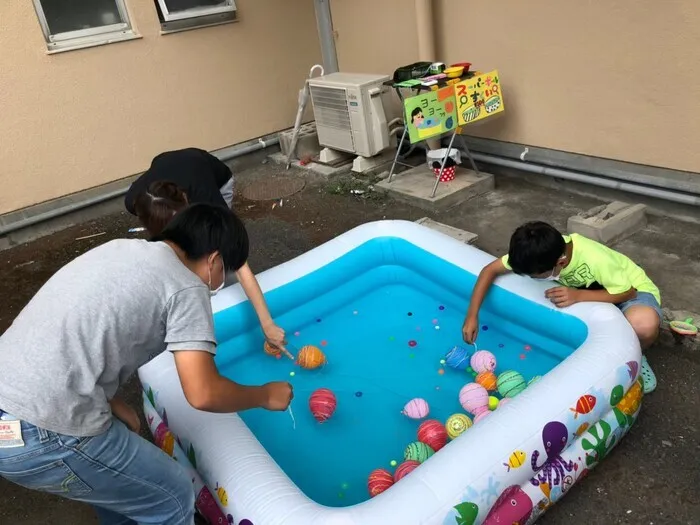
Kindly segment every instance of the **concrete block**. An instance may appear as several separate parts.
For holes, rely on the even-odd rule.
[[[646,206],[642,204],[632,204],[616,201],[609,204],[596,207],[569,218],[567,224],[567,228],[570,233],[577,233],[607,245],[614,241],[618,241],[635,233],[646,226]]]
[[[296,151],[296,158],[301,159],[314,157],[318,155],[322,148],[319,144],[315,123],[309,123],[301,126],[299,133]],[[291,148],[292,139],[294,130],[290,129],[279,133],[281,151],[285,158],[287,157]]]
[[[423,217],[415,222],[451,237],[466,244],[474,244],[478,238],[477,234],[453,227],[433,220],[427,217]]]
[[[395,198],[417,207],[431,211],[447,209],[463,203],[475,197],[489,192],[494,189],[494,175],[482,172],[477,174],[471,170],[457,168],[455,180],[451,182],[439,184],[435,196],[431,197],[435,179],[433,172],[425,165],[421,165],[395,175],[392,181],[383,180],[374,187],[386,191]]]
[[[333,176],[349,173],[351,168],[351,163],[347,163],[337,166],[330,166],[314,162],[302,163],[297,160],[292,162],[291,166],[325,178],[329,178]],[[286,165],[288,157],[281,152],[270,155],[269,157],[271,161],[281,165]]]
[[[375,174],[380,168],[383,169],[392,162],[395,156],[395,151],[388,149],[372,157],[366,157],[358,156],[353,160],[352,171],[356,173],[367,175]]]

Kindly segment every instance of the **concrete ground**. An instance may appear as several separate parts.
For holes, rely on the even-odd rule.
[[[648,353],[659,380],[658,390],[646,398],[641,416],[626,438],[601,465],[542,517],[539,523],[550,525],[578,523],[603,524],[700,524],[700,426],[698,422],[700,354],[677,346],[665,339]],[[349,193],[363,184],[343,179],[328,182],[310,177],[304,190],[273,208],[272,203],[237,201],[236,208],[245,219],[251,239],[250,265],[258,272],[284,262],[363,222],[386,218],[417,219],[427,214],[369,192],[361,196]],[[476,246],[496,255],[506,251],[511,231],[526,220],[544,219],[563,229],[568,216],[601,203],[594,200],[530,185],[517,179],[498,177],[496,191],[446,212],[431,215],[433,219],[480,234]],[[114,238],[128,236],[127,229],[137,222],[123,212],[73,227],[44,239],[0,253],[0,330],[4,331],[27,301],[59,267],[86,250]],[[644,266],[661,289],[666,307],[699,311],[700,283],[700,231],[696,226],[650,216],[648,228],[615,246]],[[22,489],[0,479],[0,523],[16,525],[52,523],[83,525],[97,523],[92,510],[86,506]],[[238,175],[238,185],[259,181],[271,174],[302,176],[297,172],[286,172],[274,165],[258,163]],[[139,386],[134,379],[124,389],[124,394],[134,406],[140,403]],[[77,241],[78,237],[104,232],[101,236]]]

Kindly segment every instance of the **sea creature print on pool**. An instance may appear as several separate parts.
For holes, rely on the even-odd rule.
[[[531,483],[536,486],[542,483],[546,483],[551,487],[559,485],[564,478],[566,472],[570,472],[574,469],[574,465],[573,461],[566,461],[561,456],[562,451],[565,449],[568,441],[568,431],[566,426],[562,423],[558,421],[553,421],[546,424],[542,431],[542,440],[547,459],[542,466],[537,465],[540,453],[538,450],[533,451],[531,459],[531,467],[537,474],[532,478]]]
[[[532,514],[533,506],[532,502],[529,496],[524,492],[520,486],[514,485],[505,489],[495,503],[487,515],[482,525],[510,525],[515,523],[522,524],[526,523]]]
[[[383,221],[363,225],[257,277],[272,315],[290,336],[295,360],[269,357],[254,309],[239,284],[226,287],[211,300],[218,349],[214,360],[221,375],[239,384],[258,385],[287,380],[296,394],[287,413],[258,409],[223,415],[196,410],[184,398],[173,353],[164,352],[140,369],[146,418],[156,439],[190,474],[199,506],[209,523],[309,525],[514,525],[528,525],[609,453],[638,417],[642,399],[640,372],[641,349],[633,330],[619,330],[625,316],[614,305],[583,303],[559,310],[543,297],[550,284],[511,274],[500,279],[486,297],[479,321],[478,347],[463,342],[464,315],[479,274],[494,257],[417,223]]]

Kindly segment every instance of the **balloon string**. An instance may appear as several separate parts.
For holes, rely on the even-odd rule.
[[[475,341],[471,344],[474,346],[475,352],[478,351],[477,344],[476,346],[476,341]]]
[[[293,425],[293,429],[296,430],[296,423],[294,415],[292,410],[291,403],[290,404],[288,407],[288,411],[292,421]]]

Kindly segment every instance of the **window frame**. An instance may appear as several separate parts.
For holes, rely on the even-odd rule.
[[[85,29],[52,34],[41,0],[33,0],[34,7],[50,53],[54,52],[78,49],[138,38],[133,28],[126,5],[125,0],[113,0],[123,22]]]
[[[205,17],[213,15],[219,15],[229,13],[235,13],[237,10],[235,0],[224,0],[228,5],[217,7],[205,7],[195,8],[175,13],[171,13],[168,8],[166,2],[168,0],[157,0],[164,22],[173,22],[192,19],[201,17]]]

